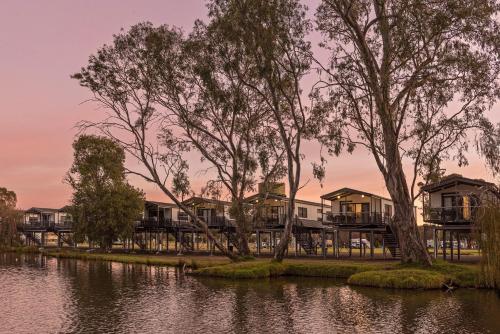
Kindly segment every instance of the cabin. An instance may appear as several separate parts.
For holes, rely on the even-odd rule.
[[[143,217],[145,220],[154,221],[161,223],[170,223],[174,220],[176,220],[178,216],[179,210],[178,206],[172,203],[161,202],[153,201],[145,201],[144,206],[144,210]]]
[[[284,224],[284,219],[286,212],[286,206],[288,202],[288,199],[285,192],[285,183],[278,183],[266,184],[262,183],[258,185],[258,193],[257,193],[246,198],[246,201],[252,205],[255,211],[255,217],[268,225],[280,225]],[[321,222],[322,214],[320,203],[298,199],[296,199],[295,204],[294,217],[303,222],[307,221],[312,222]]]
[[[191,209],[197,216],[199,218],[206,222],[209,226],[213,226],[224,225],[227,221],[231,220],[229,210],[231,206],[231,202],[194,196],[184,201],[183,200],[183,204]],[[189,221],[188,216],[184,211],[180,210],[178,212],[178,221]]]
[[[444,225],[469,225],[474,222],[478,209],[481,205],[481,198],[496,189],[495,184],[479,179],[475,179],[467,178],[457,174],[454,174],[443,178],[440,181],[420,187],[423,193],[423,216],[424,222],[433,224]]]
[[[72,219],[69,213],[69,206],[64,207],[59,209],[51,208],[45,208],[33,207],[28,210],[24,211],[24,225],[35,226],[42,228],[47,228],[64,226],[71,225]]]
[[[464,235],[470,235],[476,228],[474,223],[479,209],[482,205],[482,201],[486,198],[499,197],[499,190],[494,184],[481,179],[475,179],[464,177],[458,173],[443,177],[440,181],[421,186],[423,207],[423,219],[426,224],[424,227],[424,236],[429,229],[432,234],[433,240],[427,240],[427,246],[433,245],[434,251],[434,257],[438,258],[438,248],[442,248],[442,254],[444,260],[449,256],[453,261],[454,255],[454,248],[456,248],[458,261],[461,257],[461,251]]]
[[[393,203],[391,199],[385,197],[355,189],[345,187],[321,196],[323,219],[324,224],[334,225],[351,224],[355,224],[368,225],[372,224],[377,225],[386,224],[393,215]]]

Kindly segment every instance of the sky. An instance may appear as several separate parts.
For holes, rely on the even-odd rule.
[[[69,77],[87,63],[88,57],[104,44],[112,42],[112,35],[141,21],[150,21],[154,24],[166,24],[178,26],[189,32],[194,19],[206,17],[205,2],[200,0],[157,0],[137,1],[115,0],[30,1],[2,0],[0,4],[0,186],[16,191],[18,198],[18,207],[22,209],[33,207],[61,207],[67,204],[71,197],[71,188],[62,181],[72,162],[73,154],[71,146],[76,134],[75,124],[80,120],[98,118],[101,112],[91,103],[83,103],[91,94]],[[307,157],[303,164],[303,181],[305,185],[300,192],[298,198],[319,202],[320,195],[342,187],[349,187],[387,196],[383,180],[372,157],[365,151],[359,150],[354,153],[328,159],[326,178],[322,186],[312,178],[311,163],[319,158],[319,145],[311,142],[305,144],[303,150]],[[453,162],[445,165],[447,173],[457,172],[470,177],[494,180],[479,157],[471,155],[469,167],[457,168]],[[169,201],[155,186],[132,176],[130,182],[145,191],[147,199]],[[197,157],[193,156],[190,160],[193,189],[198,192],[206,180],[200,173],[202,168]],[[316,7],[318,1],[306,1],[311,11]],[[315,48],[320,39],[315,33],[311,38]],[[127,160],[127,166],[137,166],[137,161]]]

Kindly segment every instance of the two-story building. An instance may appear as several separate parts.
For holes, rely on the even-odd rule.
[[[393,216],[393,203],[391,199],[385,197],[370,193],[350,188],[345,187],[321,196],[322,205],[323,221],[326,224],[338,225],[341,224],[382,224],[387,223],[389,219]]]
[[[497,188],[493,183],[478,179],[467,178],[457,174],[453,174],[445,177],[438,182],[429,184],[422,187],[423,195],[424,222],[443,225],[443,224],[452,225],[469,225],[474,221],[477,211],[481,204],[481,197]]]
[[[438,248],[442,248],[443,259],[449,254],[453,260],[454,252],[456,247],[458,259],[460,259],[460,250],[463,244],[462,240],[465,235],[469,235],[477,228],[474,223],[475,221],[483,200],[492,196],[498,198],[499,190],[493,183],[480,179],[471,179],[458,174],[453,174],[443,178],[439,181],[421,187],[422,192],[423,210],[423,219],[425,223],[430,224],[423,227],[427,230],[430,228],[433,233],[433,240],[434,256],[438,257]],[[441,232],[441,236],[439,239],[439,232]]]
[[[286,207],[288,200],[285,190],[285,183],[274,183],[269,185],[261,184],[258,185],[258,193],[257,193],[246,198],[247,202],[252,205],[254,210],[256,219],[260,220],[266,224],[277,225],[283,224],[286,211]],[[322,217],[321,203],[299,199],[295,200],[294,218],[305,221],[313,221],[320,222]]]

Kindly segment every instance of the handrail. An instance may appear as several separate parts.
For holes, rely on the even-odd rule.
[[[388,224],[391,218],[388,214],[376,212],[351,212],[328,212],[324,221],[324,223],[339,224]]]
[[[476,217],[478,209],[482,206],[463,206],[441,207],[431,207],[425,206],[423,211],[424,221],[435,221],[452,222],[456,222],[473,221]]]

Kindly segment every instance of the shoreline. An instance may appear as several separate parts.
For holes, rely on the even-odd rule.
[[[395,289],[416,289],[420,290],[435,289],[470,288],[486,288],[482,282],[478,264],[462,264],[449,263],[441,260],[435,261],[432,267],[425,267],[417,265],[406,265],[390,261],[329,259],[286,259],[280,263],[275,262],[268,258],[260,258],[237,262],[232,262],[228,259],[220,256],[147,254],[116,252],[107,253],[65,249],[28,247],[11,247],[4,249],[0,249],[0,253],[11,252],[29,254],[41,254],[49,257],[75,259],[90,261],[107,261],[124,263],[186,268],[191,269],[186,274],[194,276],[214,277],[230,279],[270,279],[281,276],[346,279],[348,285]]]

